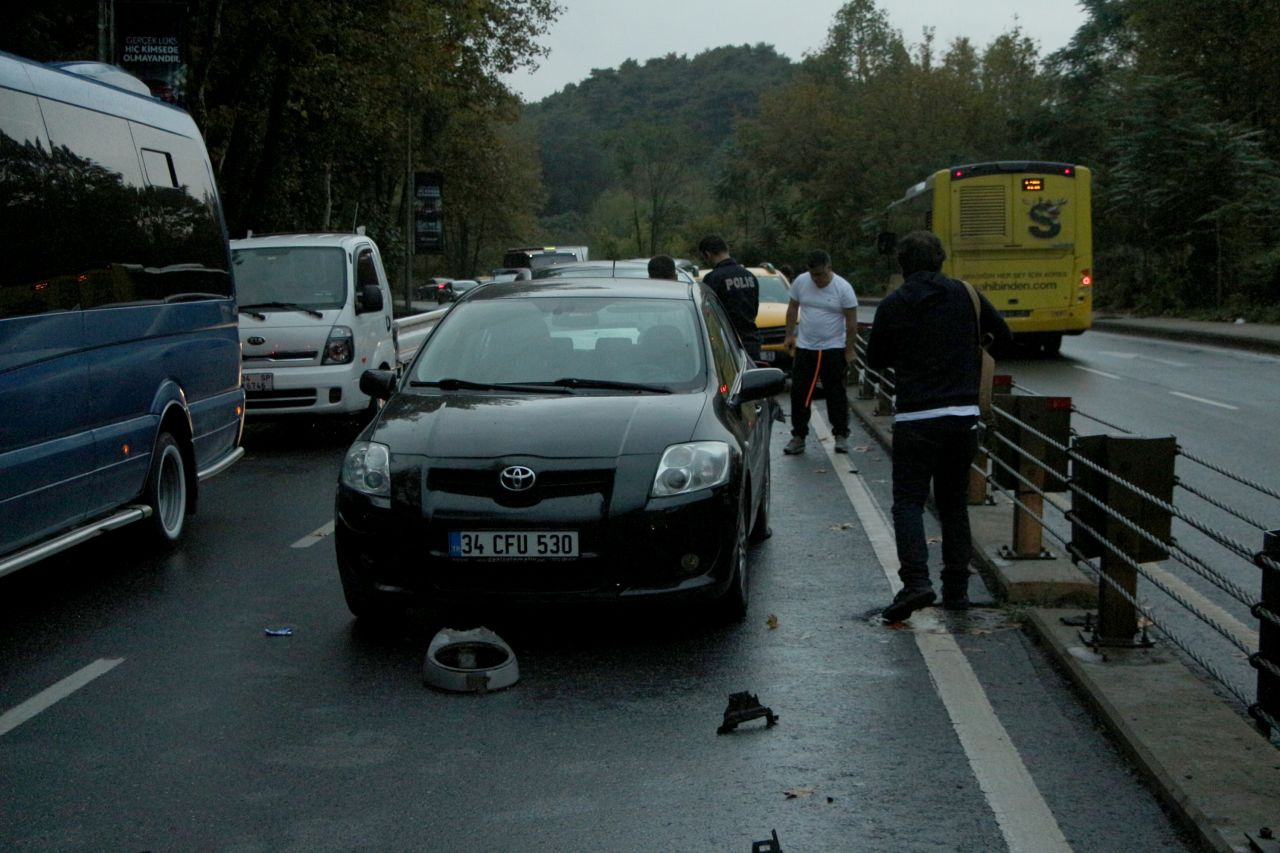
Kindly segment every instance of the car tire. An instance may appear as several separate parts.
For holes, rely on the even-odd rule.
[[[380,594],[360,582],[345,565],[344,557],[339,546],[338,564],[340,579],[345,601],[351,614],[363,624],[367,624],[375,627],[388,625],[403,615],[403,610],[391,597]]]
[[[766,461],[760,499],[749,536],[749,541],[753,544],[757,544],[766,540],[773,535],[769,523],[769,515],[771,492],[771,470]]]
[[[747,613],[749,601],[749,572],[747,562],[747,544],[746,511],[744,504],[740,500],[733,547],[730,555],[731,575],[729,586],[716,602],[717,614],[726,622],[740,622],[744,620]]]
[[[180,446],[169,432],[161,432],[157,438],[146,485],[144,499],[153,512],[144,523],[148,539],[158,546],[168,546],[177,542],[183,532],[188,504],[188,484],[185,459]]]

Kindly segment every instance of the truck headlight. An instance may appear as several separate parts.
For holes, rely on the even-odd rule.
[[[720,485],[728,480],[730,455],[728,443],[717,441],[701,441],[672,445],[665,450],[660,461],[651,491],[651,497],[673,496]]]
[[[354,443],[347,452],[341,470],[341,484],[368,496],[389,498],[391,481],[389,460],[390,452],[387,446],[379,443],[359,441]]]
[[[353,361],[354,355],[353,333],[350,327],[335,325],[332,329],[326,342],[322,358],[322,364],[345,364]]]

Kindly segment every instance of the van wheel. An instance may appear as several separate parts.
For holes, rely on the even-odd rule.
[[[185,459],[177,442],[168,432],[162,432],[157,440],[145,493],[145,501],[152,510],[152,515],[145,521],[151,539],[158,544],[165,545],[175,543],[180,537],[184,527],[187,508],[187,483]]]

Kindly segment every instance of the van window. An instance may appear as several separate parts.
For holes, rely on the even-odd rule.
[[[164,187],[175,188],[179,186],[173,169],[172,158],[167,152],[144,148],[142,152],[144,168],[149,185],[153,187]]]

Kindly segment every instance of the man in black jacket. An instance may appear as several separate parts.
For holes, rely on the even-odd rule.
[[[902,238],[896,251],[905,281],[879,304],[867,346],[866,363],[874,369],[895,369],[895,412],[893,432],[893,521],[903,587],[881,616],[888,622],[898,622],[936,600],[929,573],[923,514],[931,483],[942,532],[942,587],[944,608],[967,608],[971,539],[967,509],[967,487],[970,466],[977,450],[980,361],[978,351],[979,321],[964,283],[940,274],[946,251],[933,233],[919,230]],[[1008,326],[992,304],[979,294],[981,335],[992,334],[996,346],[1013,342]]]
[[[718,235],[708,235],[699,242],[699,250],[708,264],[713,266],[703,277],[702,281],[714,291],[728,314],[745,348],[753,360],[760,359],[760,343],[759,334],[755,321],[759,303],[759,284],[755,276],[730,256],[726,242]]]

